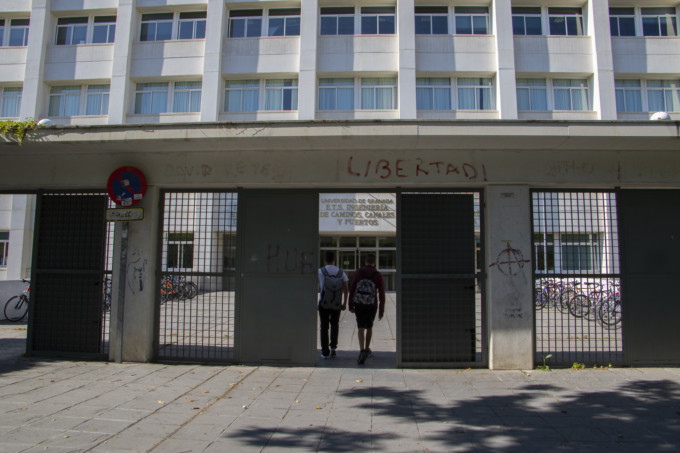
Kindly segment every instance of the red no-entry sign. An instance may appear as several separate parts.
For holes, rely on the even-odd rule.
[[[143,199],[147,189],[146,179],[143,173],[135,167],[126,166],[116,169],[110,176],[107,183],[107,190],[111,200],[119,206],[128,207],[138,203]]]

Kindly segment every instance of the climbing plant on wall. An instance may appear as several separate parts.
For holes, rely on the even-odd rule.
[[[16,137],[17,142],[20,146],[23,142],[28,132],[37,128],[37,123],[32,119],[28,119],[25,121],[16,121],[10,120],[4,121],[0,121],[0,132],[8,138],[13,136]]]

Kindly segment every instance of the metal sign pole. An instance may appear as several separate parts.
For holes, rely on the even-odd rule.
[[[115,347],[116,355],[115,359],[117,363],[122,363],[122,347],[123,341],[124,319],[125,285],[126,280],[127,260],[128,236],[128,230],[129,222],[121,222],[120,224],[122,228],[121,233],[121,244],[118,289],[116,325],[116,342]]]

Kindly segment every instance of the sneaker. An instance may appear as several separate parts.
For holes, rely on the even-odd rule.
[[[321,356],[322,359],[328,359],[329,357],[329,356],[322,353]]]
[[[367,352],[366,350],[362,350],[359,355],[357,363],[360,364],[364,364],[367,357]]]
[[[336,349],[334,348],[332,349],[331,350],[331,354],[330,352],[331,357],[335,357],[336,355]]]
[[[368,349],[367,347],[366,352],[367,357],[372,357],[372,351],[369,347]]]

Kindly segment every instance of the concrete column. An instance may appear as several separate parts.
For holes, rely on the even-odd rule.
[[[593,63],[593,109],[598,113],[598,119],[605,120],[617,120],[617,114],[615,96],[615,82],[609,20],[609,5],[608,0],[590,0],[587,4],[587,31],[592,41]]]
[[[32,253],[34,220],[35,208],[35,195],[11,195],[12,201],[7,272],[6,276],[7,280],[17,280],[30,277]]]
[[[491,369],[532,369],[534,364],[533,353],[533,321],[531,248],[530,199],[529,189],[525,186],[491,186],[487,191],[486,205],[487,227],[486,237],[487,277],[487,303],[489,342],[489,365]]]
[[[300,54],[298,89],[298,93],[303,95],[298,97],[298,119],[303,120],[312,120],[315,118],[318,93],[317,88],[317,44],[318,32],[319,10],[318,0],[302,0],[301,7]]]
[[[46,114],[45,108],[46,104],[47,92],[43,83],[45,54],[48,41],[53,35],[53,29],[50,11],[50,0],[33,0],[30,16],[29,34],[27,48],[25,70],[20,116],[21,121],[31,117],[37,121]]]
[[[518,119],[517,107],[515,61],[514,58],[514,41],[511,16],[511,0],[494,0],[492,10],[492,15],[493,31],[496,41],[497,72],[496,89],[497,110],[499,111],[501,119]]]
[[[133,88],[132,83],[128,76],[131,63],[132,47],[138,30],[137,23],[136,0],[119,0],[116,23],[116,36],[114,47],[110,93],[108,120],[108,124],[125,124],[132,96],[131,92]]]
[[[222,65],[223,45],[226,29],[226,8],[224,0],[209,0],[208,4],[206,29],[212,32],[206,35],[204,55],[204,65],[202,85],[202,91],[204,95],[201,98],[201,122],[214,122],[218,120],[222,105],[223,100],[222,83]],[[209,93],[217,93],[217,96],[207,95]]]
[[[400,119],[417,119],[416,89],[416,55],[415,32],[414,9],[414,0],[397,0],[397,29],[399,48],[398,100],[399,110]]]
[[[144,220],[140,221],[128,222],[127,246],[126,251],[127,256],[124,275],[121,272],[121,257],[123,238],[123,223],[116,224],[113,267],[111,323],[110,360],[121,361],[147,362],[153,358],[155,307],[158,290],[156,278],[158,249],[158,241],[159,189],[154,186],[149,186],[143,201],[136,205],[143,208],[145,212]],[[121,278],[124,278],[123,326],[118,321],[121,307],[119,303],[119,287]],[[119,335],[122,331],[122,356],[118,356]]]

